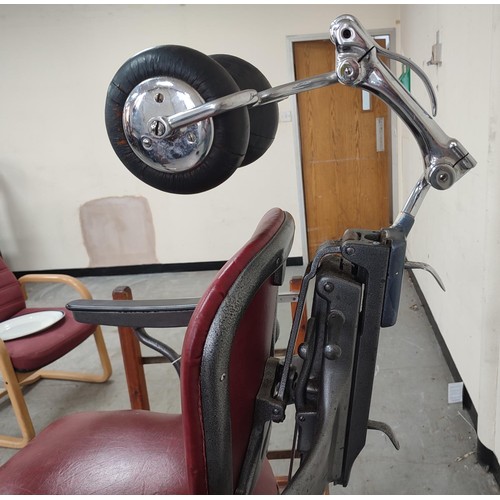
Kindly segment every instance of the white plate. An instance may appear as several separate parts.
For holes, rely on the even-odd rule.
[[[22,337],[36,333],[55,324],[63,318],[65,313],[62,311],[40,311],[42,312],[31,313],[16,317],[0,323],[0,338],[5,341],[16,339]]]

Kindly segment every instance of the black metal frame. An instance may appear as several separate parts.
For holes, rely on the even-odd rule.
[[[208,487],[210,494],[233,494],[231,424],[229,381],[228,377],[233,341],[240,321],[244,313],[261,286],[272,276],[273,284],[277,287],[283,283],[285,262],[292,244],[295,225],[290,215],[286,213],[286,218],[277,234],[254,258],[240,274],[220,306],[209,330],[203,352],[201,368],[202,411],[205,436],[205,450],[207,457],[207,465]],[[256,454],[252,459],[254,469],[252,479],[256,480],[263,456]],[[260,432],[253,432],[253,439],[259,442],[265,442],[268,435],[264,427]],[[239,477],[239,481],[247,482],[246,478]],[[276,287],[276,299],[278,290]]]
[[[331,253],[326,253],[318,264],[312,311],[305,343],[298,349],[304,365],[297,381],[295,395],[297,435],[297,449],[301,457],[301,463],[297,472],[291,479],[284,493],[295,494],[304,493],[321,494],[328,483],[347,485],[353,463],[365,445],[367,428],[376,428],[392,435],[389,426],[369,421],[369,413],[380,330],[383,317],[389,315],[395,321],[397,314],[397,302],[387,299],[399,285],[403,272],[404,259],[399,259],[400,250],[404,245],[404,236],[399,232],[348,230],[341,241],[330,243]]]
[[[236,491],[247,495],[253,489],[269,439],[271,423],[284,421],[287,405],[296,404],[296,447],[291,454],[300,456],[300,466],[285,489],[284,494],[321,494],[328,483],[347,485],[353,463],[365,445],[367,429],[372,428],[385,432],[398,447],[397,442],[388,425],[369,420],[369,413],[380,330],[381,326],[390,326],[396,322],[403,273],[406,240],[403,232],[392,227],[380,231],[348,230],[341,240],[324,242],[306,273],[298,299],[297,309],[284,361],[270,356],[256,402],[253,429]],[[229,389],[220,374],[227,373],[233,337],[245,308],[264,280],[284,269],[283,239],[288,237],[293,224],[288,217],[285,230],[250,263],[235,284],[221,306],[207,339],[202,366],[203,417],[207,438],[209,492],[219,494],[232,494]],[[67,305],[78,321],[134,327],[140,341],[153,347],[171,361],[178,355],[145,333],[144,327],[162,327],[185,326],[194,311],[196,299],[152,301],[74,301]],[[315,283],[311,316],[308,323],[305,342],[299,347],[299,356],[293,356],[293,350],[309,283]],[[212,438],[223,435],[225,439]]]
[[[238,492],[249,493],[252,474],[252,459],[262,448],[262,436],[271,423],[284,421],[287,405],[296,404],[296,441],[291,456],[300,456],[300,465],[296,473],[290,477],[283,494],[321,494],[329,483],[347,485],[353,463],[365,445],[367,429],[376,429],[386,433],[398,449],[399,445],[388,425],[370,420],[369,414],[380,328],[396,322],[404,263],[405,236],[401,231],[389,229],[379,231],[347,230],[342,240],[326,242],[322,245],[304,278],[285,359],[281,362],[271,357],[257,400],[254,422],[259,438],[252,437],[249,446],[249,457]],[[312,312],[308,322],[305,341],[300,347],[298,356],[292,355],[308,285],[315,278]]]

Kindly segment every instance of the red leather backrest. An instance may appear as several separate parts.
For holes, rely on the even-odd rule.
[[[0,256],[0,322],[8,319],[25,307],[25,302],[21,288],[18,281],[14,275],[6,265],[2,258]]]
[[[286,217],[284,212],[274,208],[265,215],[251,239],[247,243],[220,271],[198,304],[187,330],[182,350],[181,389],[187,465],[191,492],[198,494],[208,494],[207,462],[213,458],[206,454],[204,418],[202,408],[201,371],[203,354],[208,333],[220,307],[236,280],[254,258],[276,235],[284,223]],[[232,344],[229,374],[229,391],[230,395],[233,475],[234,486],[236,485],[244,457],[252,425],[255,397],[260,387],[265,364],[270,354],[274,329],[278,287],[273,284],[273,278],[268,276],[264,279],[240,320]],[[223,435],[215,435],[207,438],[221,440],[228,439]]]

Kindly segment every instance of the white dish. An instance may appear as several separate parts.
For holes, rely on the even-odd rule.
[[[65,313],[62,311],[40,311],[42,312],[31,313],[16,317],[0,323],[0,338],[5,341],[12,340],[39,332],[53,325],[62,319]]]

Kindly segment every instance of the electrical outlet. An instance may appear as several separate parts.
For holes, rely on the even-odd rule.
[[[449,404],[458,403],[462,403],[463,401],[463,390],[464,386],[463,382],[457,382],[455,383],[449,383],[448,386],[448,402]]]

